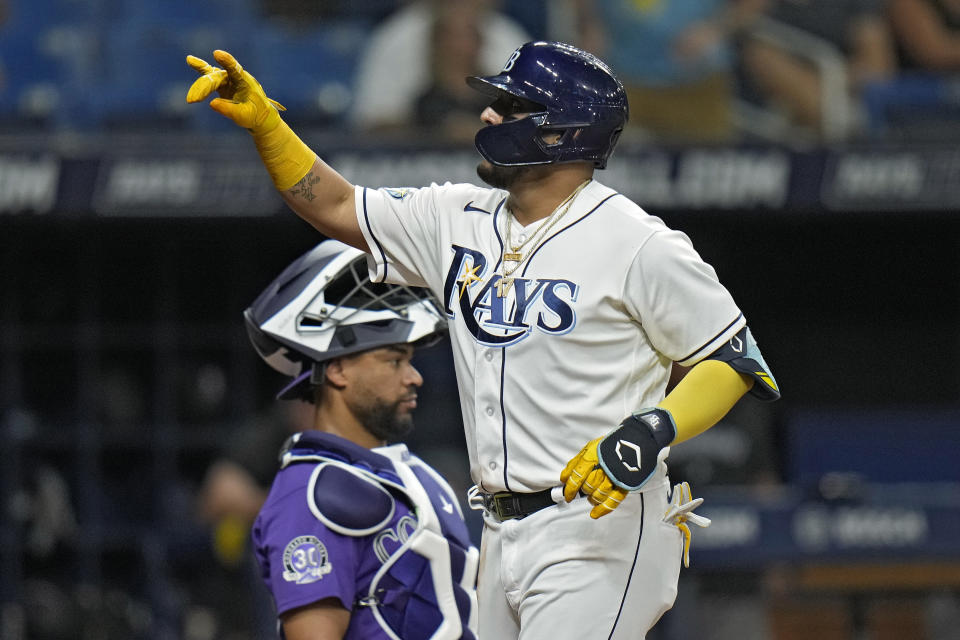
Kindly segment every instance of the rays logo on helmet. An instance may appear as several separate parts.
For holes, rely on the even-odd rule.
[[[311,535],[297,536],[287,544],[284,550],[283,559],[284,571],[282,575],[285,581],[301,584],[308,584],[320,580],[332,571],[332,565],[329,560],[327,551],[324,544],[316,537]]]
[[[520,49],[516,49],[512,54],[505,64],[501,72],[502,73],[511,71],[516,61],[520,55]]]

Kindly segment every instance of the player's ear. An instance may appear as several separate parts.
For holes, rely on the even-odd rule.
[[[324,372],[324,384],[328,383],[338,389],[342,389],[348,384],[348,380],[342,358],[335,358],[325,363]]]

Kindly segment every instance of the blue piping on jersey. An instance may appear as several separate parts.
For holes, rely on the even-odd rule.
[[[680,359],[678,362],[683,362],[692,357],[713,342],[720,336],[728,330],[743,317],[742,311],[735,319],[714,336],[685,357]]]
[[[507,429],[507,424],[504,401],[505,371],[506,347],[501,350],[501,368],[500,391],[500,405],[502,424],[502,441],[504,461],[503,462],[503,478],[506,491],[511,491],[508,481],[508,474],[507,470],[508,466]]]
[[[377,238],[370,225],[367,203],[367,194],[368,188],[364,187],[363,194],[363,204],[364,218],[368,232],[373,239],[380,254],[384,270],[383,277],[375,282],[384,282],[387,280],[388,262],[383,248],[381,243]]]
[[[503,474],[505,489],[511,491],[508,482],[507,462],[508,458],[507,435],[507,424],[504,404],[505,366],[506,346],[501,351],[501,371],[500,404],[502,420],[502,438],[504,459]],[[566,230],[592,214],[611,198],[620,194],[614,193],[601,201],[595,207],[573,222],[560,230],[541,244],[530,256],[520,275],[526,275],[526,270],[532,261],[533,256],[548,242]],[[496,264],[494,271],[501,265],[502,257],[503,241],[499,233],[497,218],[505,199],[497,207],[492,217],[494,230],[501,247],[501,255]]]
[[[641,503],[640,532],[638,539],[634,557],[623,593],[619,609],[607,640],[611,640],[616,630],[617,625],[623,609],[626,598],[632,579],[639,553],[643,535],[645,508],[645,502],[644,495],[641,491],[640,495]]]
[[[503,468],[503,477],[505,490],[510,491],[507,474],[507,463],[508,457],[506,431],[507,426],[504,402],[504,387],[505,381],[504,370],[506,346],[500,349],[501,355],[500,403],[502,431],[502,446],[504,459]],[[493,230],[500,246],[499,256],[492,270],[495,271],[501,266],[504,245],[504,241],[499,232],[498,219],[500,213],[506,201],[506,197],[495,206],[491,219]],[[482,480],[480,486],[483,488]]]
[[[500,234],[497,220],[500,212],[507,198],[504,198],[495,208],[492,216],[491,217],[494,232],[500,246],[500,255],[496,263],[493,268],[494,272],[500,267],[502,260],[504,245],[504,241]]]

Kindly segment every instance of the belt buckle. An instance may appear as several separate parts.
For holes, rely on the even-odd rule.
[[[500,492],[489,496],[486,505],[489,510],[494,513],[499,521],[503,521],[522,517],[517,498],[511,492]]]

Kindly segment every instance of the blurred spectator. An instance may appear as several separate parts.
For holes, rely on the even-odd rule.
[[[891,77],[895,68],[895,53],[887,24],[882,13],[884,0],[774,0],[768,12],[771,21],[764,21],[744,43],[743,62],[747,80],[753,83],[763,101],[785,116],[791,125],[800,126],[826,138],[842,138],[855,130],[857,110],[865,87]]]
[[[946,125],[951,125],[955,132],[960,122],[960,0],[889,0],[888,17],[895,42],[899,69],[898,74],[888,82],[876,83],[866,89],[865,98],[871,131],[880,134],[888,134],[895,130],[908,131],[913,135],[925,129],[940,138],[948,130]]]
[[[252,421],[248,426],[230,437],[227,444],[209,468],[198,496],[198,506],[201,519],[215,528],[215,546],[219,557],[227,564],[236,564],[244,550],[243,546],[252,523],[264,501],[277,467],[277,455],[287,437],[312,423],[312,406],[301,401],[280,401],[274,409]],[[237,538],[223,528],[242,528],[239,548],[235,545]]]
[[[304,402],[293,400],[279,402],[269,411],[255,419],[243,429],[231,435],[226,445],[208,469],[197,497],[198,517],[212,532],[212,545],[226,583],[217,587],[229,589],[233,595],[214,599],[209,605],[225,607],[218,617],[225,626],[243,627],[252,624],[258,629],[258,637],[272,637],[275,626],[275,616],[271,599],[257,572],[250,545],[250,530],[258,512],[265,500],[277,468],[277,456],[285,440],[293,433],[312,423],[313,406]]]
[[[630,129],[639,129],[656,137],[672,140],[720,141],[731,138],[734,134],[731,104],[734,93],[734,37],[759,16],[767,0],[576,0],[577,18],[582,46],[606,60],[626,87],[630,104]]]
[[[429,66],[432,80],[431,84],[417,99],[414,112],[416,123],[423,133],[429,136],[455,142],[471,142],[479,126],[479,115],[490,100],[468,86],[464,80],[466,76],[481,74],[480,59],[482,44],[480,29],[481,8],[476,5],[461,6],[457,3],[439,5],[436,9],[430,36]]]
[[[896,44],[900,69],[951,72],[960,72],[960,0],[890,0],[888,13]]]
[[[479,64],[481,74],[496,73],[513,50],[530,39],[516,22],[497,11],[498,2],[494,0],[412,0],[409,4],[389,17],[371,34],[369,43],[361,58],[357,75],[353,115],[354,123],[360,130],[395,131],[409,127],[415,121],[416,99],[431,87],[431,34],[440,13],[453,14],[460,12],[475,16],[480,38]]]

